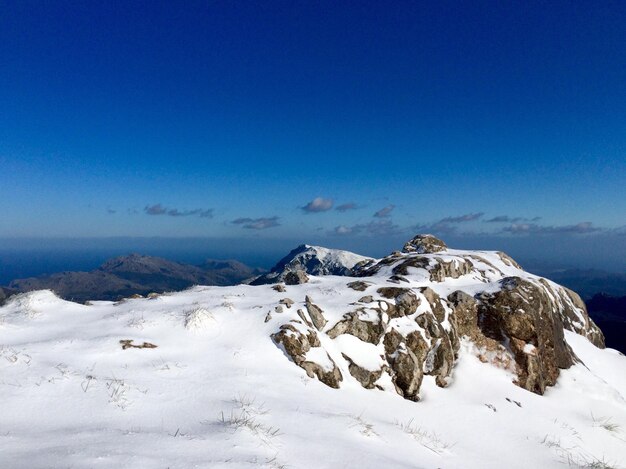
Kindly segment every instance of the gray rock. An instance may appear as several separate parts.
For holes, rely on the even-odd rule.
[[[416,319],[417,324],[425,330],[430,342],[426,357],[425,356],[423,369],[426,374],[436,376],[436,384],[441,387],[446,387],[453,368],[455,363],[455,352],[452,340],[441,324],[436,321],[434,316],[429,313],[419,315]]]
[[[366,290],[370,285],[369,283],[361,281],[355,281],[347,284],[348,287],[354,290],[362,292]]]
[[[333,362],[333,366],[332,370],[325,370],[322,366],[317,363],[309,361],[304,361],[300,366],[306,371],[307,375],[311,378],[317,377],[322,382],[332,388],[338,389],[340,386],[340,382],[344,379],[339,369],[327,353],[326,355],[329,361]]]
[[[365,342],[375,344],[379,343],[385,331],[385,326],[380,315],[376,321],[371,321],[360,319],[359,314],[359,310],[344,315],[344,319],[335,324],[332,329],[327,332],[328,336],[333,339],[342,334],[350,334]]]
[[[410,315],[416,312],[417,308],[420,304],[420,300],[412,290],[407,288],[393,287],[382,287],[377,290],[378,293],[385,298],[391,299],[395,299],[395,305],[390,305],[391,307],[385,312],[392,318]]]
[[[302,270],[297,270],[293,271],[285,273],[284,280],[286,285],[294,285],[308,283],[309,279],[308,275]]]
[[[406,339],[396,329],[391,329],[385,336],[383,343],[385,348],[386,357],[391,369],[391,377],[397,391],[405,398],[414,401],[419,401],[419,392],[423,377],[423,373],[422,369],[424,352],[418,343],[421,338],[414,337],[413,343],[413,347],[420,354],[418,357],[413,349],[408,346]]]
[[[506,343],[511,351],[516,364],[517,376],[516,384],[538,394],[543,394],[547,386],[554,385],[559,375],[559,369],[568,368],[578,360],[574,353],[564,339],[564,324],[552,298],[539,285],[517,277],[507,277],[501,281],[502,289],[496,293],[482,296],[478,308],[478,326],[484,335],[500,343]]]
[[[440,296],[433,290],[429,287],[422,287],[417,290],[425,297],[429,304],[436,318],[441,324],[445,319],[445,309],[442,304]]]
[[[309,296],[306,296],[305,303],[306,308],[316,329],[318,330],[322,330],[328,321],[324,318],[323,311],[317,305],[313,304]]]
[[[271,335],[275,343],[281,345],[287,356],[299,366],[304,369],[309,377],[316,377],[325,384],[333,388],[339,388],[341,382],[343,378],[339,369],[331,357],[327,355],[327,359],[332,365],[332,370],[326,370],[320,365],[314,362],[306,360],[306,353],[313,347],[320,347],[320,342],[315,331],[309,330],[306,334],[301,332],[294,326],[290,324],[284,324],[277,333]]]
[[[402,262],[395,266],[392,271],[394,274],[401,275],[408,275],[409,271],[409,268],[423,269],[427,269],[430,263],[430,259],[426,257],[420,256],[411,256],[406,258]]]
[[[359,366],[347,355],[342,353],[343,358],[348,362],[348,368],[350,373],[353,377],[359,381],[362,386],[367,389],[373,389],[375,386],[375,382],[381,377],[383,372],[385,369],[384,367],[377,370],[372,371]]]
[[[431,287],[410,288],[399,286],[379,286],[385,279],[380,275],[377,295],[366,295],[360,298],[355,310],[345,314],[326,334],[332,340],[343,334],[350,334],[362,341],[384,347],[383,366],[374,371],[358,366],[356,360],[344,353],[348,371],[363,387],[371,389],[384,372],[388,372],[398,393],[407,399],[418,401],[423,375],[432,375],[439,387],[448,386],[451,381],[462,338],[466,337],[473,342],[479,359],[516,373],[515,384],[536,394],[543,394],[547,387],[555,384],[561,369],[568,368],[578,360],[564,338],[564,328],[586,337],[597,346],[604,347],[603,334],[588,316],[583,302],[577,294],[544,279],[509,277],[500,280],[500,290],[490,288],[475,297],[459,290],[442,299]],[[360,275],[370,275],[393,268],[394,278],[409,274],[412,268],[427,270],[430,281],[444,282],[470,273],[488,281],[489,274],[503,275],[501,270],[480,255],[452,256],[453,262],[446,262],[442,256],[428,254],[446,249],[445,244],[430,236],[419,236],[405,245],[405,254],[395,253],[362,270]],[[316,334],[327,325],[322,310],[306,296],[306,308],[298,311],[300,327],[309,326],[311,331],[306,338],[311,347]],[[336,364],[330,371],[317,364],[302,365],[304,359],[294,358],[310,375],[326,381],[332,386],[338,386]],[[408,327],[396,328],[397,318],[413,317],[419,330]],[[346,286],[357,291],[366,291],[374,282],[352,281]],[[292,350],[289,354],[298,357],[300,338],[284,338]],[[500,257],[505,264],[518,268],[517,263],[501,252]]]
[[[298,315],[306,325],[312,328],[313,326],[312,322],[306,317],[304,310],[300,309],[298,309],[297,312]]]
[[[389,282],[398,284],[403,283],[410,283],[409,280],[402,276],[398,275],[391,275],[393,276],[389,277]]]
[[[403,248],[402,252],[407,253],[414,253],[423,254],[440,252],[448,249],[447,248],[446,244],[441,240],[429,234],[419,234],[405,244]]]
[[[399,296],[410,291],[411,290],[407,288],[395,287],[382,287],[377,290],[377,294],[378,293],[385,298],[390,299],[394,299]]]

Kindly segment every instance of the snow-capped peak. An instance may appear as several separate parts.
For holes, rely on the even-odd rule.
[[[317,276],[324,275],[338,275],[342,276],[350,274],[355,265],[364,261],[369,261],[374,259],[368,257],[353,253],[349,251],[327,248],[318,246],[303,244],[293,250],[277,263],[268,274],[263,275],[254,280],[251,284],[255,285],[278,282],[283,278],[286,273],[298,270],[304,271],[308,274]]]

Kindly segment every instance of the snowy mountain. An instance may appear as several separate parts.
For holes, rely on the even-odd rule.
[[[341,276],[350,275],[353,269],[357,264],[367,262],[373,259],[343,250],[332,249],[316,246],[312,246],[304,244],[299,246],[282,259],[272,268],[270,272],[262,275],[252,281],[251,285],[259,285],[283,281],[286,274],[295,271],[302,271],[311,275],[337,275]]]
[[[133,467],[334,468],[338,467],[463,468],[501,468],[624,467],[626,451],[626,357],[614,350],[603,348],[603,334],[589,318],[578,295],[550,281],[526,272],[503,252],[450,250],[442,241],[418,235],[402,250],[353,270],[357,276],[309,276],[303,284],[217,287],[196,286],[186,291],[138,299],[82,305],[61,300],[48,290],[12,296],[0,311],[0,467]]]

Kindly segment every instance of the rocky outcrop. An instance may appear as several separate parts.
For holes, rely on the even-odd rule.
[[[343,319],[335,324],[327,333],[330,338],[335,338],[342,334],[350,334],[365,342],[375,344],[379,343],[385,331],[386,324],[382,320],[381,310],[360,308],[355,311],[346,314]]]
[[[305,306],[313,324],[318,331],[321,331],[324,327],[328,321],[324,317],[322,310],[316,305],[312,303],[312,301],[309,296],[306,296],[305,301]]]
[[[431,235],[419,235],[406,244],[403,252],[396,252],[365,267],[360,269],[356,274],[361,277],[375,276],[384,272],[390,272],[390,281],[397,283],[409,283],[407,277],[415,274],[424,276],[432,282],[443,282],[449,278],[456,279],[472,273],[484,275],[475,268],[470,256],[463,256],[448,254],[446,244]]]
[[[456,279],[464,275],[467,275],[471,273],[474,267],[471,261],[467,259],[456,258],[449,261],[439,258],[435,258],[435,262],[429,270],[430,280],[434,282],[444,282],[448,278]]]
[[[300,367],[305,361],[302,342],[312,334],[325,334],[324,347],[334,347],[333,343],[346,334],[355,337],[340,343],[353,344],[355,339],[364,345],[355,348],[366,356],[357,356],[342,349],[333,355],[362,387],[384,389],[382,383],[391,381],[396,391],[406,399],[418,401],[423,380],[430,376],[439,387],[448,387],[453,381],[454,368],[464,340],[481,361],[509,370],[515,375],[515,384],[539,395],[556,383],[561,369],[567,369],[579,360],[565,340],[564,330],[575,331],[597,346],[604,347],[603,334],[588,316],[583,302],[577,294],[558,285],[525,272],[512,259],[500,252],[448,252],[444,243],[429,235],[415,237],[405,245],[403,253],[396,252],[372,264],[358,275],[368,277],[367,281],[353,280],[324,291],[332,296],[332,309],[336,310],[339,298],[345,293],[350,299],[346,304],[347,312],[328,327],[329,316],[307,295],[304,300],[306,310],[299,310],[297,322],[308,328],[308,335],[296,334],[294,324],[282,325],[287,332],[274,338],[292,351],[288,354]],[[333,378],[339,371],[339,366],[324,359],[320,370],[309,364],[307,373],[338,386],[340,381]],[[461,278],[453,284],[462,287],[448,294],[447,281]],[[354,291],[369,292],[354,303]],[[394,280],[397,276],[403,278],[398,285]],[[506,276],[503,272],[520,274]]]
[[[518,263],[505,253],[500,251],[496,252],[496,253],[504,264],[508,266],[511,266],[516,268],[522,270],[522,268]]]
[[[366,389],[372,389],[377,386],[374,384],[379,380],[383,373],[388,368],[384,367],[374,370],[370,370],[357,364],[354,360],[344,353],[342,353],[343,358],[347,361],[350,374]]]
[[[408,316],[415,313],[421,301],[411,289],[396,287],[385,287],[377,289],[377,291],[382,297],[395,300],[393,305],[388,304],[384,311],[392,318],[404,316]]]
[[[475,298],[461,291],[454,292],[448,298],[454,310],[453,316],[459,336],[467,336],[481,351],[481,359],[495,362],[505,367],[513,368],[517,375],[517,384],[533,393],[544,394],[546,387],[556,384],[560,369],[568,368],[578,360],[565,341],[563,331],[567,329],[585,336],[597,346],[603,346],[603,335],[586,313],[582,301],[577,306],[579,311],[574,311],[572,303],[564,300],[571,294],[565,288],[550,284],[542,279],[535,281],[525,280],[518,277],[507,277],[500,281],[501,289],[494,293],[484,293]]]
[[[579,295],[573,291],[561,286],[558,291],[563,309],[561,314],[566,328],[577,333],[585,336],[592,343],[600,348],[605,348],[605,343],[604,336],[602,332],[587,313],[587,309],[585,304]],[[542,279],[546,284],[548,282]]]
[[[320,381],[329,386],[335,388],[339,388],[339,384],[343,378],[340,371],[335,363],[325,351],[321,349],[319,339],[315,331],[310,330],[303,331],[294,324],[286,324],[281,326],[279,331],[271,336],[276,344],[280,345],[287,356],[297,365],[304,369],[309,377],[317,377]],[[326,359],[326,363],[322,364],[307,358],[307,355],[313,348],[317,348]]]
[[[441,240],[432,235],[426,234],[421,234],[416,236],[405,244],[403,248],[403,253],[411,253],[426,254],[435,253],[447,250],[446,244]]]
[[[371,284],[361,281],[356,281],[352,282],[348,282],[347,287],[352,289],[356,291],[360,291],[362,292],[366,290]]]
[[[484,335],[502,344],[507,343],[516,365],[517,377],[517,384],[530,391],[543,394],[547,386],[554,385],[559,375],[559,369],[569,368],[577,359],[564,339],[562,315],[557,311],[553,300],[541,286],[517,277],[507,277],[501,281],[502,290],[491,294],[481,295],[478,311],[479,328]]]
[[[407,399],[415,401],[419,400],[419,392],[423,377],[422,365],[427,351],[427,347],[424,341],[417,335],[413,334],[409,337],[405,337],[395,329],[391,329],[385,336],[384,343],[386,358],[390,365],[392,379],[398,393]],[[410,340],[412,347],[407,344]]]
[[[460,344],[456,330],[453,328],[447,331],[441,323],[431,314],[426,313],[417,317],[416,321],[425,333],[429,344],[428,353],[423,362],[423,370],[425,374],[435,376],[435,381],[438,386],[445,387],[449,384],[450,379],[459,348]]]
[[[304,271],[300,270],[296,270],[294,271],[290,271],[286,273],[284,277],[284,281],[286,285],[296,285],[306,283],[309,281],[309,277]]]

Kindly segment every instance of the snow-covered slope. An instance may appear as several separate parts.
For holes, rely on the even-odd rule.
[[[332,249],[316,246],[305,245],[299,246],[293,250],[273,267],[269,273],[262,275],[254,280],[251,284],[256,285],[271,283],[275,283],[283,280],[286,273],[293,271],[300,270],[312,275],[339,275],[341,276],[350,275],[353,268],[358,264],[363,262],[371,261],[371,258],[343,250]]]
[[[601,340],[583,311],[558,287],[521,270],[513,261],[498,252],[444,250],[396,253],[370,266],[364,277],[314,276],[306,284],[194,288],[149,299],[130,299],[119,303],[95,302],[88,306],[63,301],[46,290],[12,297],[0,312],[0,468],[68,467],[89,468],[288,467],[292,468],[383,467],[418,468],[505,468],[624,467],[626,450],[626,356],[591,344]],[[504,311],[513,316],[530,315],[535,295],[541,297],[541,317],[562,316],[564,344],[560,352],[574,355],[571,367],[559,369],[557,383],[530,392],[522,385],[533,380],[520,381],[523,364],[548,368],[551,346],[540,337],[511,327],[524,322],[502,323],[507,340],[528,337],[521,351],[528,356],[523,362],[510,343],[503,344],[455,318],[464,318],[458,291],[478,301],[478,314],[487,317],[508,298],[528,302],[528,311]],[[401,356],[410,356],[412,331],[420,335],[428,346],[415,402],[403,395]],[[443,338],[438,323],[448,337],[454,328],[460,339],[449,370],[442,369]],[[310,346],[296,367],[293,344],[279,339],[306,336]],[[316,378],[329,375],[336,380],[337,390]],[[379,369],[382,373],[366,390],[367,376]],[[346,329],[346,315],[365,323]],[[412,294],[420,301],[413,311]],[[413,293],[399,292],[392,288],[407,288]],[[364,340],[380,334],[379,342]],[[521,279],[512,287],[510,278]]]

